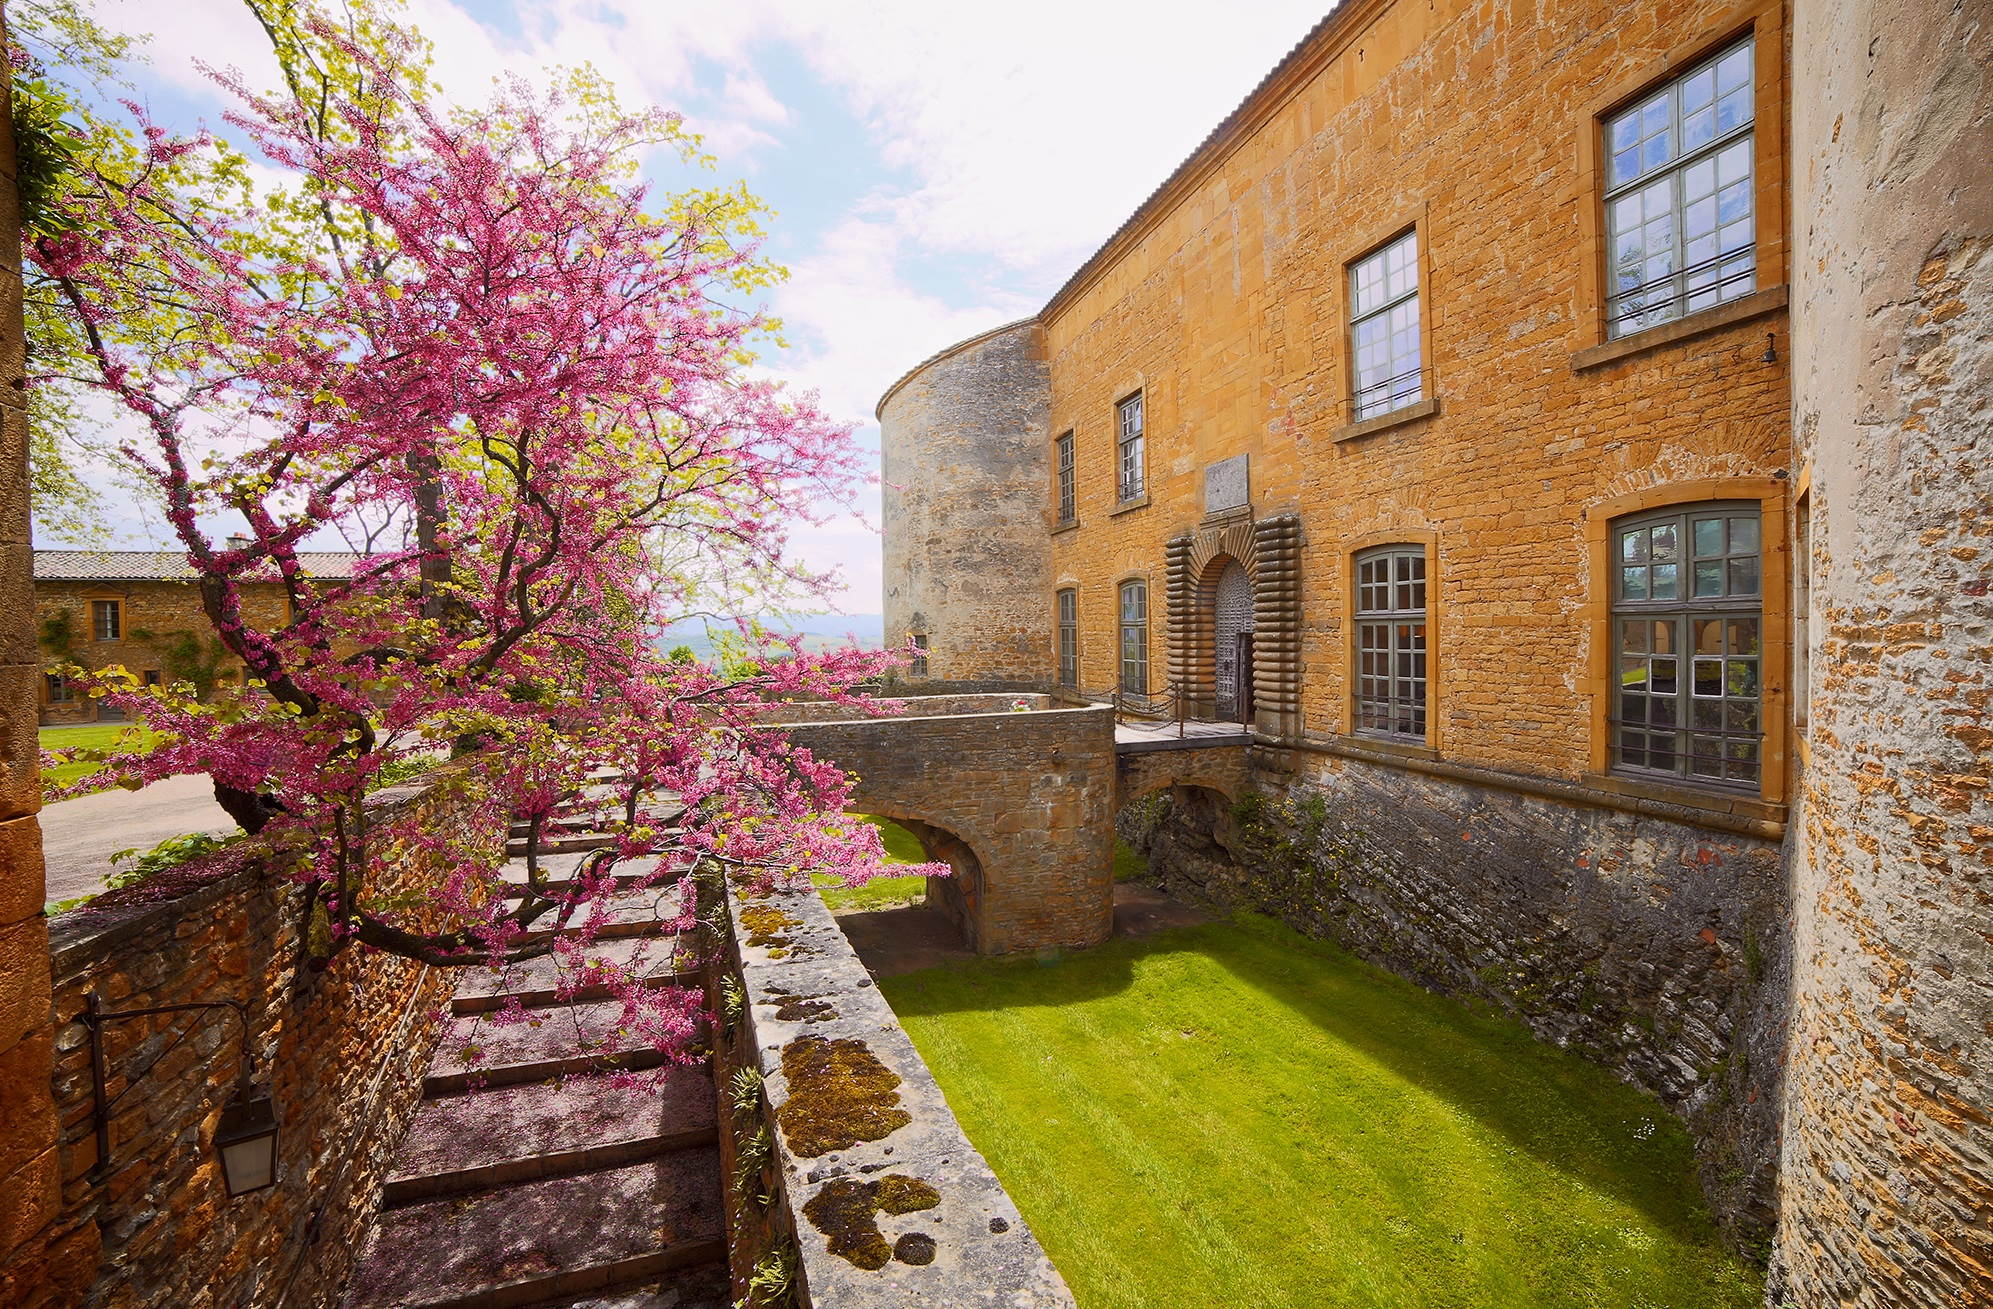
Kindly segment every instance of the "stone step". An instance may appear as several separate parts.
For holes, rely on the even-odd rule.
[[[495,1309],[534,1305],[662,1280],[672,1269],[710,1264],[725,1257],[718,1149],[709,1146],[669,1152],[637,1164],[517,1184],[473,1195],[427,1200],[382,1212],[367,1243],[344,1300],[345,1309]]]
[[[601,1078],[581,1077],[518,1085],[423,1101],[403,1138],[382,1201],[391,1207],[446,1195],[457,1195],[508,1184],[632,1164],[661,1153],[712,1144],[716,1130],[716,1098],[707,1063],[663,1068],[657,1084],[617,1088]]]
[[[614,834],[601,832],[572,832],[543,837],[540,846],[541,853],[558,853],[585,852],[613,845],[617,839]],[[523,858],[527,851],[527,842],[523,839],[508,839],[506,850],[507,858]]]
[[[569,967],[550,954],[505,965],[501,970],[480,966],[462,969],[452,1003],[452,1012],[460,1016],[488,1012],[502,1007],[508,997],[516,996],[525,1007],[532,1008],[557,1003],[557,989]],[[658,936],[599,939],[588,949],[588,956],[628,967],[641,967],[646,985],[680,984],[697,987],[702,981],[697,971],[680,971],[675,938]],[[608,991],[600,985],[583,985],[574,992],[572,998],[583,1001],[608,999]]]
[[[595,928],[596,940],[603,941],[662,934],[665,919],[678,917],[681,898],[675,885],[618,894],[609,900],[605,917]],[[562,936],[574,937],[580,934],[581,924],[593,910],[591,906],[578,906],[569,927],[557,929],[546,925],[555,922],[558,913],[551,912],[536,920],[534,927],[521,935],[519,944],[537,944]]]
[[[543,1309],[732,1309],[733,1301],[728,1269],[723,1261],[675,1270],[665,1278],[625,1290],[600,1293],[549,1303]]]
[[[531,1022],[501,1024],[485,1020],[470,1035],[479,1057],[474,1063],[465,1057],[462,1040],[448,1037],[437,1051],[424,1081],[424,1097],[433,1098],[465,1092],[480,1084],[492,1088],[589,1072],[650,1069],[666,1062],[664,1054],[641,1036],[617,1030],[623,1008],[619,1001],[596,1001],[538,1011]]]

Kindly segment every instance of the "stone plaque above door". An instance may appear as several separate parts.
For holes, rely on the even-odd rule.
[[[1248,454],[1241,454],[1206,467],[1204,479],[1204,513],[1209,515],[1246,507],[1249,502]]]

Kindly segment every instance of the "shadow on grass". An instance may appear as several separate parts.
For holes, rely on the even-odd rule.
[[[1714,1244],[1715,1236],[1692,1180],[1692,1154],[1685,1132],[1663,1104],[1577,1056],[1538,1041],[1517,1023],[1470,1009],[1257,915],[1242,914],[1230,920],[1112,943],[1058,960],[977,960],[904,976],[887,984],[890,1002],[903,1019],[969,1011],[1077,1005],[1118,995],[1130,988],[1138,971],[1170,955],[1195,955],[1222,969],[1268,1008],[1297,1016],[1349,1050],[1389,1070],[1401,1082],[1440,1099],[1541,1161],[1636,1210],[1686,1244]],[[1186,1013],[1197,1008],[1197,998],[1186,991],[1181,1000]],[[1170,1022],[1173,1013],[1158,1009],[1155,1022]]]

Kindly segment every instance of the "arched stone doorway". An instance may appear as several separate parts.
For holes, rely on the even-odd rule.
[[[974,849],[965,841],[945,829],[917,819],[896,815],[879,815],[891,819],[914,836],[921,844],[929,861],[947,864],[951,871],[949,878],[929,877],[926,883],[926,905],[944,914],[954,925],[966,946],[980,951],[979,925],[984,889],[983,866]]]
[[[1211,586],[1214,683],[1213,703],[1215,715],[1219,720],[1250,722],[1253,697],[1253,674],[1254,590],[1252,580],[1239,560],[1227,556],[1213,562],[1216,574]]]
[[[1292,513],[1258,520],[1242,517],[1170,539],[1165,546],[1166,589],[1169,607],[1168,647],[1171,682],[1189,716],[1242,721],[1255,730],[1280,733],[1299,727],[1301,626],[1300,619],[1300,522]],[[1218,629],[1220,583],[1240,603],[1250,603],[1244,619],[1235,619],[1222,638]],[[1246,694],[1220,705],[1218,660],[1222,648],[1228,662],[1236,661],[1236,688]],[[1250,649],[1239,651],[1239,633],[1250,632]]]

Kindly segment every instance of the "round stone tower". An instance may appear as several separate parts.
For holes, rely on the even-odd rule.
[[[1802,0],[1793,7],[1793,362],[1798,609],[1810,716],[1793,862],[1794,1008],[1788,1048],[1775,1302],[1803,1309],[1993,1305],[1993,1029],[1993,799],[1987,787],[1993,725],[1993,405],[1993,4],[1986,0]]]
[[[926,645],[925,665],[901,674],[910,689],[1008,690],[1042,686],[1051,680],[1053,618],[1049,599],[1048,466],[1049,379],[1039,323],[1029,318],[968,339],[924,361],[896,383],[878,404],[882,448],[884,588],[884,634],[889,648],[914,640]]]

